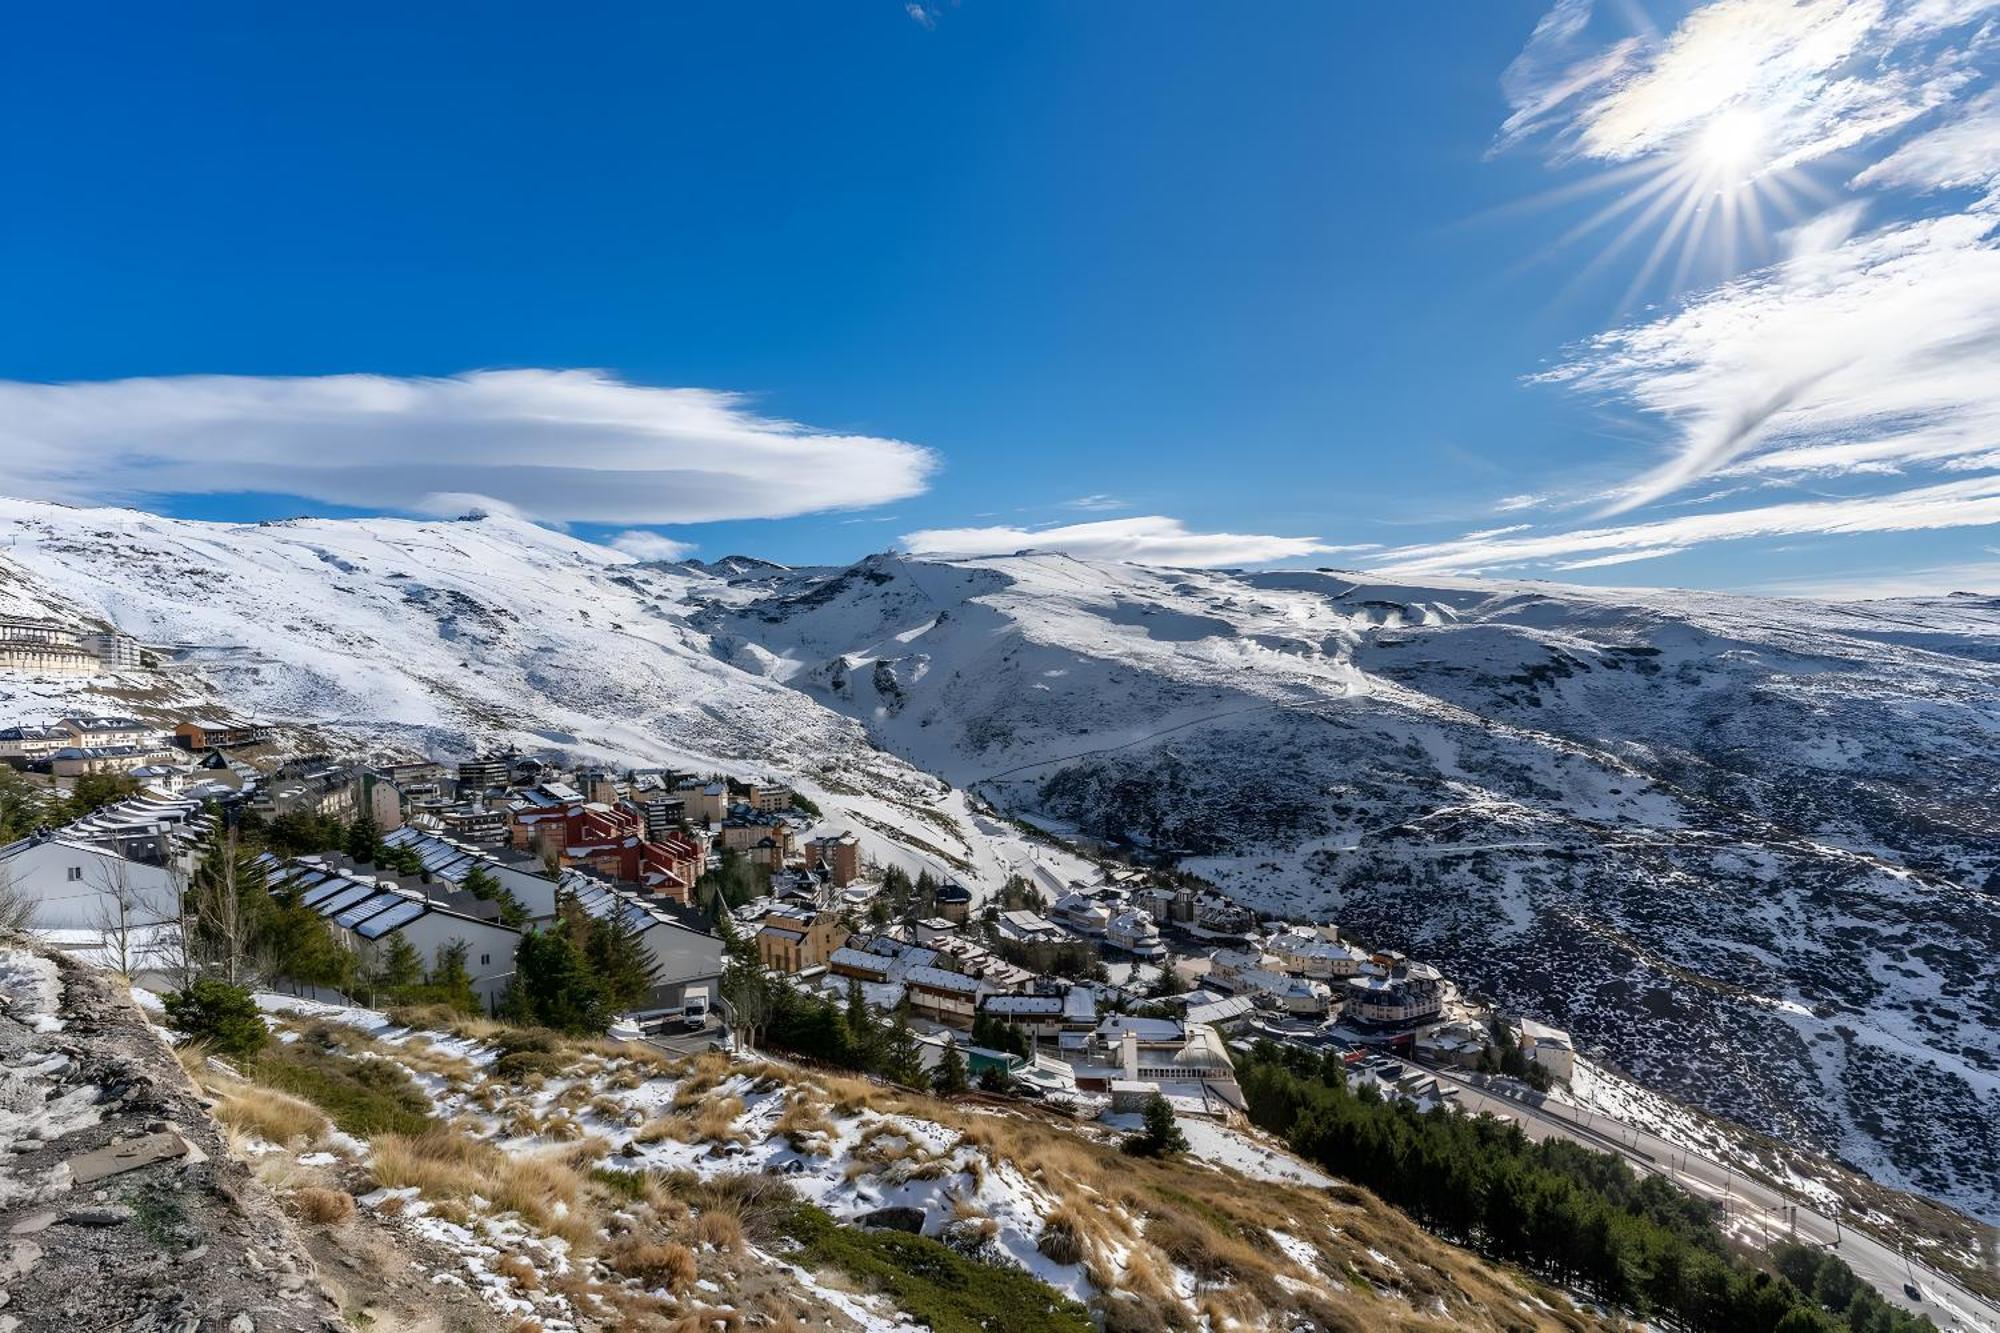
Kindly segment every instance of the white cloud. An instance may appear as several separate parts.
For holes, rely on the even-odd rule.
[[[0,491],[77,502],[128,500],[146,495],[258,490],[370,508],[435,509],[473,500],[544,520],[644,524],[781,516],[873,505],[920,493],[937,462],[929,451],[899,440],[824,432],[754,414],[741,396],[711,389],[639,387],[599,370],[476,371],[446,378],[193,376],[52,384],[0,381]]]
[[[1106,494],[1091,494],[1078,497],[1062,502],[1061,508],[1090,512],[1108,512],[1128,507],[1128,502],[1118,497]]]
[[[1662,39],[1643,32],[1593,50],[1586,33],[1593,7],[1585,0],[1557,0],[1502,81],[1512,112],[1499,133],[1499,148],[1538,133],[1553,133],[1561,154],[1617,163],[1680,149],[1723,115],[1747,116],[1758,125],[1766,167],[1796,166],[1889,133],[1946,101],[1969,80],[1964,43],[1940,40],[1972,22],[1992,2],[1939,4],[1932,0],[1714,0],[1695,9]]]
[[[672,561],[682,559],[696,549],[694,544],[671,539],[659,533],[644,529],[632,529],[615,535],[606,544],[643,561]]]
[[[1976,211],[1897,224],[1840,240],[1844,225],[1827,228],[1786,263],[1723,285],[1657,321],[1610,332],[1595,339],[1569,364],[1547,376],[1633,405],[1667,423],[1675,436],[1669,458],[1614,497],[1613,513],[1658,499],[1712,472],[1846,472],[1976,457],[2000,440],[2000,212]]]
[[[910,0],[904,7],[907,15],[915,22],[927,30],[935,30],[935,12],[925,4]]]
[[[1079,557],[1179,567],[1217,567],[1260,564],[1315,555],[1373,549],[1371,545],[1327,545],[1317,538],[1191,531],[1180,520],[1163,516],[1142,516],[1036,529],[1000,526],[924,530],[903,535],[901,545],[911,553],[946,556],[973,556],[1009,553],[1025,549],[1062,552]]]
[[[1900,185],[1921,191],[1988,186],[2000,175],[2000,90],[1991,89],[1969,102],[1961,114],[1903,144],[1888,156],[1855,175],[1853,185]]]
[[[1490,571],[1567,560],[1569,570],[1616,562],[1601,557],[1650,558],[1710,542],[1791,535],[1910,531],[2000,524],[2000,475],[1986,475],[1886,494],[1775,505],[1557,533],[1461,538],[1385,551],[1370,560],[1369,568],[1402,575]]]

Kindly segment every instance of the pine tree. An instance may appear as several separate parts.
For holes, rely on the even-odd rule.
[[[434,966],[425,978],[425,988],[430,999],[466,1013],[477,1013],[480,1005],[468,968],[469,946],[463,941],[455,940],[439,947]]]
[[[597,985],[609,1003],[616,1009],[627,1010],[642,1007],[657,983],[658,966],[638,933],[620,912],[590,921],[587,927],[588,939],[584,952],[594,972]]]
[[[371,814],[362,813],[349,825],[345,840],[345,852],[358,864],[374,864],[381,852],[379,827]]]
[[[1189,1144],[1178,1124],[1171,1106],[1165,1097],[1156,1092],[1147,1099],[1144,1109],[1144,1127],[1139,1133],[1127,1139],[1122,1146],[1124,1151],[1133,1156],[1158,1157],[1184,1152]]]
[[[955,1039],[947,1037],[944,1050],[932,1072],[932,1089],[938,1096],[953,1096],[964,1093],[969,1087],[966,1065],[958,1049]]]
[[[861,981],[850,977],[847,989],[845,1019],[846,1037],[850,1060],[856,1068],[879,1073],[884,1047],[882,1030],[867,1003]]]
[[[505,1015],[513,1020],[578,1034],[600,1034],[608,1027],[612,1010],[593,978],[589,964],[565,925],[553,929],[529,932],[523,938],[516,954],[515,976],[503,1005]]]
[[[500,903],[500,919],[503,924],[516,928],[526,925],[528,914],[526,909],[512,893],[502,885],[498,878],[482,864],[475,863],[462,878],[458,887],[483,901],[491,901]]]
[[[421,956],[400,932],[389,934],[386,947],[378,946],[378,951],[381,955],[380,972],[382,989],[393,999],[398,999],[423,981],[423,961]]]
[[[925,1080],[919,1041],[909,1025],[907,1012],[900,1006],[886,1032],[879,1067],[882,1076],[905,1086],[920,1087]]]
[[[216,976],[229,985],[247,985],[254,979],[256,955],[270,908],[266,877],[256,848],[238,835],[238,829],[211,805],[208,829],[189,891],[195,953],[200,970]]]

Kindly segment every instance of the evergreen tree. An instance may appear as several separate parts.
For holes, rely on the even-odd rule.
[[[649,999],[657,982],[658,966],[639,934],[620,912],[579,923],[587,932],[586,956],[594,972],[597,984],[609,1004],[620,1010],[639,1008]]]
[[[725,948],[724,972],[720,984],[720,996],[729,1004],[738,1036],[753,1047],[760,1043],[775,1006],[777,991],[762,964],[755,941],[741,936],[725,917],[721,924]]]
[[[463,941],[454,940],[438,948],[434,966],[425,978],[427,998],[466,1013],[478,1013],[479,1003],[468,968],[469,946]]]
[[[596,984],[587,961],[568,929],[558,925],[555,929],[527,932],[517,950],[514,978],[502,1007],[504,1016],[513,1021],[547,1027],[574,1034],[600,1034],[608,1027],[613,1011]]]
[[[1122,1145],[1123,1151],[1133,1156],[1160,1157],[1186,1151],[1188,1143],[1166,1098],[1155,1091],[1146,1101],[1143,1114],[1143,1127],[1140,1132],[1126,1139]]]
[[[371,814],[363,813],[355,818],[347,829],[344,848],[348,856],[359,864],[374,864],[381,852],[379,827]]]
[[[210,977],[195,981],[187,990],[163,996],[163,1004],[168,1024],[194,1041],[206,1042],[221,1054],[240,1059],[255,1056],[267,1042],[269,1032],[249,990]]]
[[[387,938],[386,947],[378,945],[377,951],[381,956],[380,968],[381,986],[392,998],[399,999],[423,981],[424,969],[422,957],[400,932],[393,932]]]
[[[1014,1080],[1006,1069],[998,1065],[987,1065],[981,1072],[977,1080],[978,1086],[982,1091],[1002,1095],[1013,1092]]]
[[[884,1045],[882,1029],[868,1005],[859,978],[849,978],[846,999],[845,1021],[847,1046],[854,1066],[870,1072],[879,1072]]]
[[[882,1076],[905,1086],[921,1087],[925,1080],[920,1045],[908,1022],[907,1005],[899,1007],[884,1036],[879,1068]]]
[[[459,887],[481,900],[498,902],[500,906],[500,919],[503,924],[516,928],[524,926],[528,919],[527,910],[485,865],[476,862],[461,879]]]
[[[944,1050],[932,1072],[932,1088],[937,1095],[949,1097],[964,1093],[969,1087],[966,1065],[958,1049],[955,1039],[947,1036]]]

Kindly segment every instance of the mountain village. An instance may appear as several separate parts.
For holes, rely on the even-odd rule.
[[[863,858],[860,841],[780,780],[746,783],[707,773],[579,767],[516,752],[364,763],[290,752],[280,729],[250,719],[195,716],[159,723],[80,711],[0,728],[0,761],[56,792],[84,786],[102,802],[65,825],[36,828],[0,849],[0,881],[26,903],[42,940],[165,992],[186,970],[186,887],[219,828],[315,829],[326,846],[261,853],[265,887],[312,910],[353,960],[356,977],[404,947],[428,969],[449,949],[484,1008],[498,1007],[513,981],[522,938],[573,910],[626,923],[646,952],[648,990],[612,1029],[629,1037],[726,1044],[732,1037],[725,975],[731,942],[753,953],[767,975],[838,1003],[853,988],[873,1010],[908,1022],[927,1068],[951,1048],[985,1089],[1125,1114],[1160,1095],[1181,1115],[1230,1120],[1244,1111],[1228,1047],[1260,1037],[1341,1055],[1357,1080],[1422,1106],[1452,1106],[1458,1094],[1421,1066],[1512,1074],[1543,1088],[1571,1076],[1572,1050],[1562,1031],[1471,1002],[1430,965],[1344,940],[1335,925],[1270,922],[1186,876],[1106,860],[1097,879],[1052,892],[1016,875],[995,894]],[[57,677],[136,669],[170,652],[110,630],[89,634],[18,620],[0,627],[10,673]],[[326,1000],[353,998],[295,976],[271,981]]]

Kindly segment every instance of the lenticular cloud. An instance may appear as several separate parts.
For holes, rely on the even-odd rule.
[[[426,495],[475,494],[541,520],[655,524],[782,516],[871,505],[920,493],[937,462],[928,449],[893,439],[830,433],[754,414],[740,395],[708,389],[642,387],[597,370],[476,371],[444,378],[191,376],[50,384],[0,382],[0,487],[14,493],[79,502],[128,500],[137,496],[256,491],[372,508],[412,508]]]

